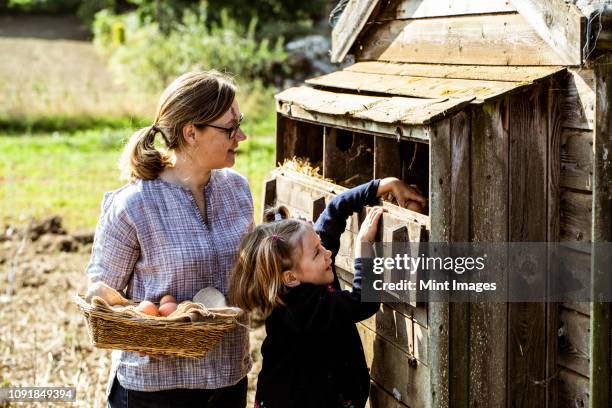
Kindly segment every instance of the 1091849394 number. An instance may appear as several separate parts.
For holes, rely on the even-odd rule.
[[[72,402],[76,401],[76,387],[2,387],[0,390],[0,402],[34,402],[38,401],[42,402],[46,401],[67,402]]]

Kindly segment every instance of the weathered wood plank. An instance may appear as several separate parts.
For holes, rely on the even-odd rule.
[[[450,242],[452,225],[451,218],[451,173],[452,169],[451,140],[451,122],[449,118],[433,126],[431,133],[430,148],[430,215],[433,220],[430,238],[431,242]],[[433,407],[448,407],[450,403],[450,363],[449,359],[450,351],[450,319],[449,302],[429,302],[430,324],[430,336],[431,398]]]
[[[450,129],[451,165],[450,196],[450,242],[468,242],[470,225],[470,159],[471,111],[462,111],[451,118]],[[469,303],[450,303],[449,308],[449,362],[450,366],[449,391],[453,407],[460,408],[469,406],[469,352],[470,308]]]
[[[593,196],[588,193],[581,193],[567,190],[563,190],[561,194],[560,209],[560,237],[562,242],[568,241],[571,242],[591,242],[592,202]]]
[[[591,267],[592,297],[597,300],[592,303],[590,326],[591,335],[590,344],[591,363],[589,369],[591,404],[593,408],[609,407],[612,403],[611,393],[612,389],[611,368],[611,348],[612,316],[610,304],[599,298],[612,284],[610,276],[609,249],[601,248],[601,243],[612,242],[612,158],[610,154],[612,150],[612,117],[610,113],[610,100],[612,96],[612,59],[608,53],[595,62],[595,100],[594,157],[592,231],[592,241],[596,244],[592,250]]]
[[[558,361],[559,365],[572,370],[586,377],[589,375],[589,324],[590,326],[589,318],[578,312],[562,307],[559,315],[560,323],[560,327],[558,331]]]
[[[574,129],[564,129],[562,134],[561,151],[561,186],[579,190],[592,191],[593,159],[593,132],[589,131]]]
[[[593,130],[595,115],[595,80],[594,69],[580,69],[569,69],[568,74],[564,102],[563,113],[564,118],[563,126],[576,129]]]
[[[509,242],[545,242],[547,238],[547,213],[548,183],[547,176],[548,130],[547,126],[548,112],[548,94],[539,86],[527,92],[509,97],[510,106],[508,135],[510,142],[509,173]],[[546,402],[545,388],[538,385],[546,376],[546,309],[544,303],[509,303],[508,308],[508,329],[509,333],[508,358],[508,407],[522,407],[545,406]],[[529,265],[535,262],[525,254],[518,261],[512,262],[519,267],[513,273],[524,271],[528,274],[533,272]],[[540,278],[541,282],[532,282],[544,286],[546,276],[523,276],[524,279]]]
[[[388,392],[383,388],[374,382],[371,382],[370,395],[368,403],[370,405],[366,405],[366,408],[370,407],[373,408],[409,408],[409,407],[396,399],[393,395]]]
[[[369,181],[373,178],[374,160],[374,142],[372,136],[331,128],[326,128],[324,139],[323,170],[323,177],[334,180],[339,184],[348,187],[352,187]]]
[[[472,200],[471,205],[471,240],[477,242],[508,242],[508,155],[509,143],[507,131],[502,124],[507,114],[508,102],[504,99],[492,103],[487,103],[481,109],[474,107],[472,116],[471,171]],[[506,376],[507,370],[507,305],[503,303],[491,303],[473,302],[471,306],[470,327],[470,406],[484,407],[495,401],[496,406],[506,406],[507,396]],[[505,271],[508,266],[503,261],[493,266],[494,270]]]
[[[346,116],[339,116],[316,112],[307,110],[299,106],[290,103],[280,102],[277,109],[285,115],[295,119],[317,125],[326,125],[341,129],[392,138],[397,140],[398,136],[403,140],[413,140],[426,141],[430,138],[424,127],[399,124],[387,124],[364,120]]]
[[[402,63],[371,61],[363,61],[344,68],[344,71],[371,73],[382,75],[394,75],[433,78],[441,78],[475,80],[511,82],[537,82],[565,69],[561,67],[549,66],[508,66],[458,65]]]
[[[376,18],[378,21],[389,19],[410,19],[427,18],[445,16],[454,16],[476,14],[501,13],[516,12],[516,9],[511,5],[509,0],[423,0],[419,1],[409,0],[401,0],[397,6],[387,8]]]
[[[575,311],[580,313],[586,316],[590,316],[590,303],[588,302],[563,302],[561,305],[566,309]]]
[[[572,408],[576,407],[587,408],[590,406],[589,389],[589,380],[586,378],[569,370],[561,369],[559,372],[559,407],[568,408]]]
[[[400,144],[398,141],[387,138],[375,137],[374,142],[374,178],[396,177],[401,178],[402,176],[402,162],[400,148]]]
[[[418,20],[397,20],[385,22],[373,27],[366,36],[358,41],[360,51],[356,55],[357,61],[369,60],[423,63],[501,65],[563,65],[563,61],[535,31],[531,25],[519,14],[465,16],[450,18],[437,18]]]
[[[323,126],[312,124],[292,119],[277,113],[276,163],[282,163],[284,159],[288,159],[296,156],[310,159],[311,163],[315,164],[322,160],[323,150]]]
[[[287,89],[274,96],[278,102],[277,110],[282,113],[291,116],[295,106],[308,111],[335,116],[343,116],[385,124],[424,125],[441,119],[460,109],[471,101],[472,97],[463,98],[459,97],[451,99],[446,98],[427,99],[411,98],[395,96],[383,97],[324,91],[305,86],[300,86]]]
[[[331,62],[341,62],[349,51],[357,37],[374,11],[378,4],[378,1],[366,0],[350,0],[346,6],[337,23],[332,32],[332,47]]]
[[[371,370],[371,379],[395,397],[401,402],[411,407],[430,407],[431,403],[429,390],[430,374],[430,368],[414,360],[412,355],[397,347],[362,324],[358,324],[357,328],[363,344],[366,361]]]
[[[479,79],[470,80],[466,79],[440,78],[432,78],[420,76],[414,76],[356,72],[343,70],[310,79],[306,81],[309,85],[340,89],[350,89],[359,92],[372,92],[418,98],[472,98],[480,102],[489,100],[503,94],[516,91],[531,84],[525,81],[520,82],[494,81]]]
[[[562,93],[561,84],[565,82],[565,78],[559,75],[549,80],[547,93],[548,101],[548,108],[547,121],[548,125],[547,140],[548,149],[547,153],[548,189],[547,222],[548,226],[547,235],[547,241],[553,245],[559,241],[560,218],[560,193],[561,161],[560,157],[562,128]],[[546,379],[555,379],[557,371],[558,320],[559,304],[555,302],[546,302]],[[553,408],[558,406],[558,381],[550,380],[544,382],[547,396],[546,408]],[[547,286],[549,293],[555,283],[559,265],[559,260],[549,254],[548,259],[548,282]]]
[[[546,42],[562,59],[565,65],[571,65],[578,66],[582,64],[583,25],[584,17],[574,4],[569,4],[562,0],[511,0],[512,4],[523,17],[533,26],[535,30]]]

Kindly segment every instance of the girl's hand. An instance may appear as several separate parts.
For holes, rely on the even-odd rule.
[[[370,243],[374,241],[378,230],[378,224],[383,212],[386,212],[386,210],[379,206],[377,207],[372,207],[367,209],[367,214],[361,226],[357,237],[360,242],[370,242]]]
[[[392,177],[381,179],[377,193],[378,193],[378,197],[387,193],[392,193],[400,206],[404,208],[409,208],[412,202],[418,203],[423,210],[427,205],[427,200],[416,188],[409,186],[399,179]],[[415,210],[415,208],[411,208],[409,209]]]

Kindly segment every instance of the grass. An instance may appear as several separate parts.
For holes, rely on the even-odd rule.
[[[100,128],[95,129],[72,131],[38,132],[30,134],[10,133],[0,134],[0,213],[4,222],[10,224],[23,224],[31,218],[39,218],[46,215],[57,214],[63,217],[65,226],[70,230],[94,228],[99,212],[102,193],[119,188],[124,183],[118,179],[117,163],[123,144],[132,132],[132,128]],[[245,131],[252,136],[242,144],[235,169],[249,178],[258,217],[263,178],[274,166],[274,139],[270,130],[274,123],[260,122],[245,126]]]

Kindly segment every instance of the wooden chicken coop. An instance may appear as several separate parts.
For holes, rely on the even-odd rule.
[[[607,53],[609,11],[595,1],[568,2],[561,0],[423,0],[379,1],[351,0],[333,31],[331,61],[343,63],[343,68],[277,94],[277,163],[297,156],[320,166],[324,180],[280,167],[266,183],[264,205],[284,204],[294,213],[316,219],[330,199],[347,188],[375,178],[394,176],[416,186],[429,198],[428,213],[420,214],[386,203],[388,210],[383,219],[382,241],[441,242],[599,242],[612,240],[610,209],[612,169],[607,153],[612,147],[607,103],[612,87],[612,70]],[[358,324],[372,378],[370,407],[610,407],[610,304],[588,303],[425,303],[415,302],[385,302],[376,316]],[[360,218],[355,214],[348,223],[336,264],[341,282],[348,286],[352,280],[352,252]],[[575,256],[594,266],[583,273],[596,275],[600,268],[595,253],[576,252]],[[599,20],[597,37],[592,30],[594,14]]]

